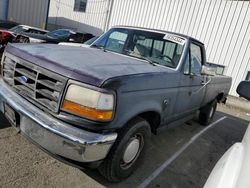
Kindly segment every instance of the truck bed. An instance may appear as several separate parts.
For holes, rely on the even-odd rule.
[[[229,91],[231,86],[232,78],[227,76],[217,75],[215,76],[206,76],[207,83],[209,80],[209,82],[206,87],[206,91],[205,94],[204,99],[201,106],[203,106],[210,102],[218,96],[218,94],[222,93],[226,95],[227,95]]]

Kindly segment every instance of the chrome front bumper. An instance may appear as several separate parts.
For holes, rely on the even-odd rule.
[[[57,119],[52,116],[45,113],[38,108],[33,105],[22,97],[16,93],[0,78],[0,111],[4,113],[4,105],[7,104],[18,114],[19,120],[17,127],[22,133],[33,141],[52,154],[61,156],[75,161],[82,162],[92,162],[100,160],[105,158],[117,137],[117,133],[101,134],[86,131],[75,127],[69,124],[63,122]]]

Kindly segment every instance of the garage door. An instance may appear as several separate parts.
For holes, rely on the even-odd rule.
[[[17,22],[23,24],[37,27],[41,28],[45,28],[46,24],[48,6],[49,0],[9,0],[9,4],[8,17],[9,20]]]
[[[6,0],[0,0],[0,20],[6,20],[7,18],[7,13],[8,1]]]

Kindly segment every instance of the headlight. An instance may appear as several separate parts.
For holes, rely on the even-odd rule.
[[[89,119],[101,121],[108,121],[112,120],[113,116],[114,104],[114,95],[112,94],[104,93],[77,85],[71,84],[69,86],[63,102],[62,105],[62,110],[76,115],[85,117]]]

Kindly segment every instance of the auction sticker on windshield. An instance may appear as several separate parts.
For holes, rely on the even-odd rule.
[[[181,45],[184,45],[185,43],[185,39],[182,38],[175,35],[170,34],[166,34],[163,39],[177,43]]]

